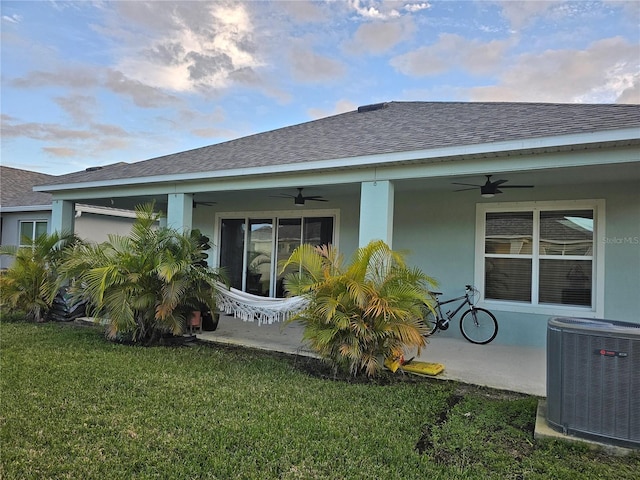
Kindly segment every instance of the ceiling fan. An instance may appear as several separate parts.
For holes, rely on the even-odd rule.
[[[214,205],[218,203],[216,202],[197,201],[196,202],[195,197],[192,203],[193,203],[193,207],[194,209],[197,208],[198,205],[209,206],[209,207]]]
[[[501,189],[510,188],[533,188],[533,185],[503,185],[509,180],[497,180],[492,182],[491,179],[492,175],[485,175],[487,179],[484,185],[453,182],[453,184],[458,185],[468,186],[473,188],[467,188],[455,190],[457,192],[471,190],[479,188],[481,193],[481,197],[490,198],[497,194],[503,193]]]
[[[288,194],[284,194],[274,195],[274,197],[287,198],[294,198],[294,205],[299,206],[304,206],[306,200],[314,201],[325,202],[329,201],[318,195],[310,196],[305,196],[302,194],[303,188],[297,188],[298,191],[298,195]]]

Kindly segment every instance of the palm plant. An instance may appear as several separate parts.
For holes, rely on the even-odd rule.
[[[8,306],[10,310],[18,310],[26,313],[27,319],[40,322],[44,320],[63,281],[58,275],[58,267],[63,260],[66,252],[75,245],[81,243],[79,238],[72,234],[63,234],[55,233],[41,235],[34,240],[24,240],[25,246],[7,246],[0,248],[0,255],[9,255],[14,257],[14,264],[0,276],[0,298],[3,306]]]
[[[186,319],[190,312],[204,308],[215,310],[215,290],[218,282],[226,280],[221,271],[212,269],[201,262],[203,255],[203,245],[199,235],[194,235],[156,226],[159,215],[153,212],[153,204],[140,206],[136,209],[137,217],[129,236],[110,235],[108,241],[98,245],[84,245],[77,247],[61,269],[66,277],[74,279],[73,293],[88,302],[95,316],[107,318],[107,336],[112,339],[122,337],[129,338],[132,342],[155,343],[164,332],[179,335],[183,333]]]
[[[303,337],[318,354],[337,368],[345,370],[354,376],[364,373],[368,376],[375,376],[381,369],[385,358],[395,358],[401,356],[405,348],[415,348],[419,350],[426,345],[424,334],[428,333],[424,320],[424,305],[430,303],[429,288],[435,285],[435,281],[416,268],[407,267],[402,253],[392,251],[383,241],[374,241],[357,251],[352,263],[345,265],[342,257],[334,247],[325,245],[316,247],[306,244],[297,248],[283,266],[288,272],[285,277],[285,287],[289,294],[307,296],[309,300],[308,307],[290,320],[302,322],[304,329]]]

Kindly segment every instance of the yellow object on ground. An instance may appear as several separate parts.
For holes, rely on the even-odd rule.
[[[411,373],[416,373],[418,374],[435,376],[444,371],[444,365],[437,363],[423,362],[410,360],[405,363],[404,356],[393,358],[387,358],[384,363],[385,367],[395,373],[399,369]]]
[[[440,374],[444,369],[444,365],[439,363],[422,362],[418,361],[413,361],[409,363],[401,366],[400,365],[400,369],[407,372],[434,376]]]

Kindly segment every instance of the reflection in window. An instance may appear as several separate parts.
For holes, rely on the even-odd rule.
[[[257,295],[270,296],[271,274],[271,260],[273,240],[273,225],[271,219],[251,219],[249,231],[247,255],[247,270],[246,291]]]

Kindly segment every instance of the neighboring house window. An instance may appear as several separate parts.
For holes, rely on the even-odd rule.
[[[521,307],[535,311],[566,309],[594,312],[603,308],[597,294],[601,292],[599,284],[603,278],[602,248],[598,248],[597,238],[602,235],[604,208],[603,201],[548,202],[501,204],[482,204],[478,206],[478,221],[476,282],[481,288],[483,300],[487,302],[501,302],[504,306]]]
[[[39,221],[20,221],[19,229],[20,235],[19,242],[20,246],[26,246],[29,242],[33,242],[37,238],[42,235],[47,233],[47,221]]]

